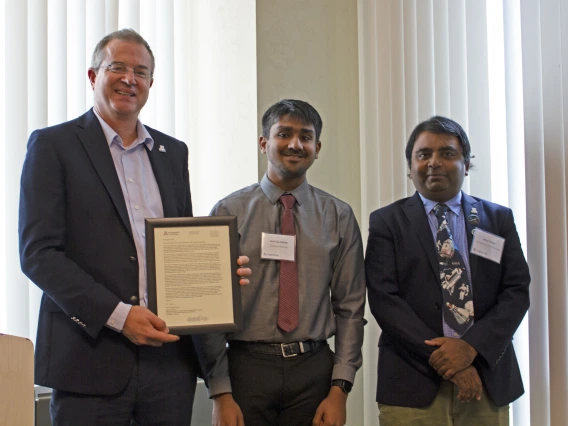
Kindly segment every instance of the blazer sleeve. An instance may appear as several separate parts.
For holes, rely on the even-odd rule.
[[[23,272],[52,299],[44,301],[53,312],[63,311],[80,327],[92,337],[96,338],[120,300],[117,296],[95,280],[78,265],[66,256],[65,250],[67,242],[66,235],[66,169],[51,140],[40,131],[36,131],[30,136],[27,153],[22,172],[19,212],[19,245],[21,265]]]
[[[365,259],[366,275],[369,304],[370,309],[377,321],[383,332],[387,334],[389,342],[393,345],[398,355],[419,371],[428,376],[436,377],[436,373],[429,365],[428,360],[434,349],[424,344],[425,340],[435,338],[439,335],[427,326],[419,317],[401,295],[399,286],[397,268],[399,261],[396,255],[394,234],[378,210],[370,215],[370,227]]]
[[[501,277],[485,277],[489,279],[496,279],[494,285],[498,287],[497,300],[481,318],[476,317],[473,325],[462,338],[474,347],[486,362],[491,370],[495,369],[506,350],[512,341],[514,334],[526,313],[529,307],[529,290],[530,276],[528,266],[523,253],[511,210],[506,208],[505,216],[498,234],[506,240],[501,261]]]

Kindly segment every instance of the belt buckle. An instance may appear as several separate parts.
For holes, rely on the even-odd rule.
[[[281,347],[282,355],[284,358],[288,358],[297,356],[298,354],[294,352],[293,347],[293,343],[286,344],[282,343],[280,345]]]

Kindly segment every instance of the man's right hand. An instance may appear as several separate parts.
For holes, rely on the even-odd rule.
[[[169,334],[169,330],[165,322],[148,309],[140,306],[133,306],[130,311],[126,319],[121,333],[126,336],[131,342],[137,345],[146,345],[158,347],[165,343],[175,342],[179,340],[179,336]]]
[[[213,397],[213,403],[212,426],[244,426],[244,421],[242,412],[240,408],[233,398],[231,393],[225,393]]]
[[[481,399],[482,389],[482,383],[478,373],[474,366],[470,366],[465,369],[455,374],[450,380],[453,383],[458,387],[458,400],[462,402],[468,402],[474,399],[479,400]]]

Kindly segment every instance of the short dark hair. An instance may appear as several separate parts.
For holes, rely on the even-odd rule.
[[[98,42],[92,55],[91,66],[92,70],[97,70],[101,65],[104,59],[104,50],[108,43],[114,40],[131,41],[143,45],[149,53],[151,58],[151,71],[154,72],[155,64],[155,59],[152,51],[149,45],[143,37],[133,29],[123,29],[112,32]]]
[[[450,135],[457,138],[461,147],[465,163],[469,164],[472,157],[470,143],[466,133],[460,124],[449,118],[441,116],[434,116],[417,125],[411,134],[407,144],[405,152],[408,165],[411,168],[411,163],[412,151],[416,141],[420,134],[424,132],[428,132],[436,134]]]
[[[319,141],[323,125],[322,120],[318,112],[308,103],[300,100],[284,99],[271,106],[264,114],[262,118],[262,132],[264,137],[268,139],[270,135],[270,128],[284,116],[290,116],[300,120],[305,124],[309,125],[313,125],[316,135],[316,141]]]

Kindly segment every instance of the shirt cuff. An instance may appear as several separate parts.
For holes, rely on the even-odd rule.
[[[107,321],[106,324],[107,327],[117,332],[121,333],[123,328],[127,317],[133,305],[126,304],[120,301],[119,303]]]
[[[209,397],[211,398],[217,395],[225,393],[231,393],[232,391],[230,380],[230,377],[226,376],[224,377],[209,378],[208,383],[209,384],[208,391]]]
[[[333,368],[332,375],[332,380],[345,380],[353,384],[355,378],[356,370],[353,366],[346,364],[335,364]]]

